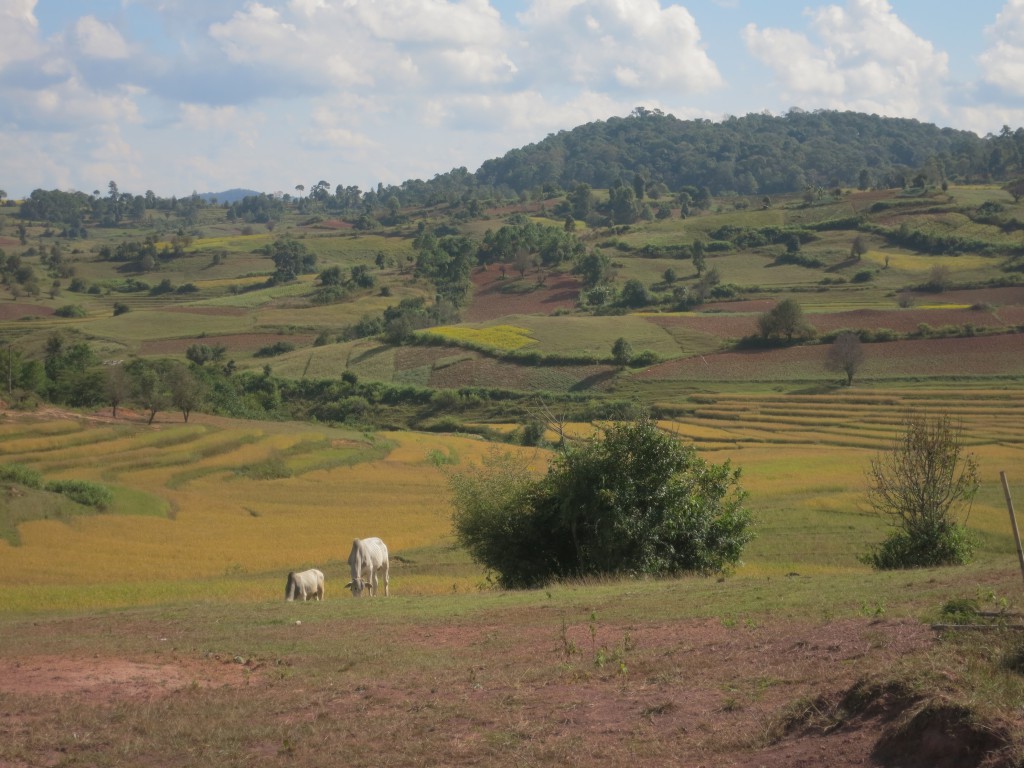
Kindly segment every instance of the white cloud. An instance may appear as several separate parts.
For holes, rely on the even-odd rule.
[[[282,11],[254,1],[227,21],[210,25],[209,34],[234,62],[263,66],[269,63],[286,70],[301,83],[319,90],[358,86],[389,90],[417,85],[452,88],[458,85],[507,82],[517,69],[503,50],[504,32],[499,14],[484,0],[449,2],[441,0],[392,0],[386,4],[370,0],[351,0],[333,5],[315,0],[294,0]]]
[[[947,53],[936,51],[932,44],[916,35],[896,14],[887,0],[849,0],[845,6],[830,5],[808,12],[812,36],[790,30],[761,28],[749,23],[743,30],[743,38],[750,53],[773,71],[789,100],[833,108],[852,109],[897,116],[941,115],[946,113],[944,91],[949,72]]]
[[[93,145],[84,166],[85,176],[96,179],[118,180],[118,184],[126,191],[133,187],[137,189],[144,183],[143,156],[131,143],[125,139],[117,126],[112,126],[97,136],[97,140]]]
[[[38,23],[34,13],[36,0],[0,0],[0,70],[12,62],[35,58],[42,50],[42,46],[38,40]]]
[[[138,88],[126,85],[109,92],[99,92],[90,88],[78,75],[72,73],[63,80],[35,90],[14,90],[7,93],[8,107],[24,121],[34,125],[43,125],[54,131],[77,129],[83,131],[90,131],[96,126],[115,126],[120,124],[141,122],[138,100],[144,93]]]
[[[101,59],[123,59],[129,56],[129,46],[116,28],[111,25],[103,23],[92,16],[83,16],[75,23],[75,36],[79,47],[82,53],[89,57]]]
[[[1024,0],[1009,0],[997,16],[995,23],[986,29],[986,34],[992,41],[992,46],[979,56],[978,61],[982,69],[984,81],[1017,96],[1024,95]]]
[[[704,48],[696,21],[686,8],[679,5],[664,7],[656,0],[534,0],[527,11],[518,16],[524,28],[523,45],[533,63],[533,74],[539,78],[543,72],[557,71],[559,80],[569,77],[579,87],[601,89],[611,87],[633,92],[696,92],[714,89],[722,84],[722,76]]]
[[[1024,126],[1024,107],[1016,108],[988,104],[981,106],[960,108],[957,115],[957,127],[975,132],[980,136],[984,136],[988,134],[998,134],[1003,126]]]

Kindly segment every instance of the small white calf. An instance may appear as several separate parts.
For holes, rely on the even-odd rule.
[[[286,586],[286,600],[291,601],[298,599],[305,601],[311,599],[322,600],[324,593],[324,575],[320,570],[312,569],[301,572],[289,572]]]

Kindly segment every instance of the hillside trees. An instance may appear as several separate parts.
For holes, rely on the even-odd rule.
[[[416,275],[434,282],[438,296],[457,307],[463,304],[469,289],[469,277],[476,249],[472,241],[464,236],[447,236],[440,238],[430,235],[417,239],[415,245],[417,252],[415,266]]]
[[[717,573],[734,566],[752,535],[750,514],[743,506],[745,495],[738,483],[740,473],[728,464],[707,464],[694,450],[663,431],[646,416],[614,424],[592,438],[569,444],[557,455],[543,478],[535,481],[522,462],[495,453],[482,465],[449,475],[455,512],[453,517],[457,538],[475,560],[495,572],[501,587],[535,587],[556,578],[606,574],[679,574],[684,572]]]
[[[104,403],[105,376],[96,367],[98,360],[87,343],[83,341],[69,341],[62,334],[56,333],[47,338],[44,354],[44,368],[46,375],[46,396],[52,402],[78,407],[95,406]]]
[[[894,186],[930,164],[947,169],[962,181],[1005,179],[1019,171],[1023,131],[1006,131],[983,139],[974,134],[903,119],[829,110],[807,111],[795,109],[782,116],[752,114],[716,122],[700,119],[683,121],[655,110],[634,111],[631,115],[593,122],[548,136],[545,140],[485,162],[474,176],[478,186],[522,190],[554,185],[570,190],[580,183],[596,188],[612,188],[625,176],[643,173],[648,190],[659,184],[676,193],[685,187],[707,188],[711,194],[735,193],[769,195],[801,192],[807,185],[832,187],[876,184]],[[871,175],[861,177],[867,167]]]

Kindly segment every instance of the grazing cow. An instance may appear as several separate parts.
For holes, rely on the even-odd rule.
[[[301,572],[289,572],[286,586],[286,601],[292,601],[297,598],[303,601],[311,599],[322,600],[324,593],[324,575],[320,570],[312,569]]]
[[[378,573],[383,575],[385,597],[389,595],[389,560],[387,547],[381,539],[376,537],[361,539],[355,539],[348,560],[351,573],[351,582],[345,586],[350,587],[354,597],[360,597],[366,588],[371,597],[378,593]]]

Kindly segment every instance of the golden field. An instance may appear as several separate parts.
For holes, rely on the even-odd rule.
[[[521,450],[540,472],[552,455],[547,450],[490,444],[475,437],[403,432],[372,435],[318,425],[233,421],[197,415],[186,425],[169,414],[152,426],[135,420],[9,415],[0,424],[0,463],[22,463],[39,471],[48,479],[80,479],[106,484],[115,491],[115,502],[105,514],[63,515],[21,523],[17,545],[0,540],[0,607],[15,612],[202,599],[278,600],[288,570],[319,566],[328,574],[328,599],[339,597],[347,572],[345,561],[352,538],[379,535],[387,541],[395,559],[391,581],[396,594],[432,594],[476,590],[486,576],[452,545],[445,471],[479,461],[489,450]],[[992,390],[953,394],[890,391],[822,396],[721,395],[696,397],[685,410],[659,424],[695,446],[707,460],[739,465],[759,531],[735,576],[866,571],[857,556],[883,537],[885,523],[866,507],[864,471],[872,457],[885,448],[907,410],[953,414],[962,422],[966,442],[979,461],[984,483],[968,522],[979,538],[979,561],[999,559],[1014,567],[1012,538],[998,472],[1020,479],[1024,446],[1018,413],[1024,412],[1024,394]],[[594,427],[570,425],[569,434],[589,434]],[[14,504],[13,489],[4,489],[7,504]]]

